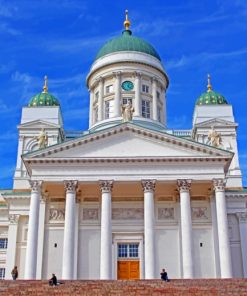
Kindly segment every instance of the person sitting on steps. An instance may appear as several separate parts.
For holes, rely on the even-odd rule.
[[[166,271],[164,270],[166,269],[162,269],[161,274],[160,272],[161,278],[161,279],[167,282],[171,281],[168,279],[168,275]]]

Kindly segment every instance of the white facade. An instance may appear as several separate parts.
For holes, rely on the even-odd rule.
[[[87,78],[87,83],[90,93],[90,111],[89,130],[69,138],[64,128],[60,106],[23,107],[20,126],[16,170],[14,177],[14,189],[1,191],[0,222],[0,271],[5,273],[5,278],[10,278],[13,266],[18,266],[20,279],[48,279],[53,272],[61,279],[99,279],[138,278],[148,279],[159,278],[161,268],[167,268],[170,278],[214,278],[247,277],[247,190],[242,187],[242,177],[238,159],[237,128],[231,105],[196,106],[191,131],[174,131],[166,129],[166,92],[169,82],[163,66],[159,59],[149,54],[135,51],[120,51],[105,55],[94,62]],[[212,125],[221,137],[221,146],[217,148],[209,145],[208,133]],[[122,108],[129,101],[134,108],[132,120],[123,123]],[[36,138],[42,128],[48,135],[48,146],[39,150]],[[131,83],[130,89],[123,89],[123,82]]]

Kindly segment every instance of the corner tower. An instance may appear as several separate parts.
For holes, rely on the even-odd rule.
[[[166,101],[165,96],[169,81],[163,66],[159,55],[152,45],[140,38],[133,36],[132,32],[129,28],[130,24],[128,17],[128,12],[126,9],[126,18],[124,22],[124,29],[121,36],[113,38],[104,45],[99,51],[87,77],[87,84],[90,94],[90,102],[89,129],[94,130],[99,129],[118,124],[122,122],[122,106],[130,102],[134,108],[133,121],[142,125],[166,127]]]

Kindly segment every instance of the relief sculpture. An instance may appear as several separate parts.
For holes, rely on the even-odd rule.
[[[83,220],[98,220],[99,218],[99,212],[98,208],[84,208],[82,212]]]
[[[208,216],[206,215],[207,207],[192,207],[192,219],[208,219]]]
[[[144,210],[141,208],[113,208],[112,211],[112,219],[115,220],[142,220],[144,217]]]
[[[174,208],[158,208],[158,220],[163,220],[172,219],[176,218],[174,216]]]
[[[49,212],[49,220],[52,221],[64,221],[65,217],[65,209],[50,209]]]

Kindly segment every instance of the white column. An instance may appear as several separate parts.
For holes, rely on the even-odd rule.
[[[114,106],[114,117],[118,117],[121,116],[120,106],[122,105],[121,98],[121,72],[117,72],[116,74],[115,72],[115,89]]]
[[[20,215],[16,215],[12,214],[10,215],[9,216],[8,238],[8,246],[7,251],[6,264],[5,279],[12,279],[11,272],[15,265],[16,253],[17,232],[18,230],[18,223]]]
[[[111,209],[111,196],[113,184],[113,181],[100,181],[101,190],[102,194],[101,209],[101,238],[100,261],[100,279],[112,279],[112,232]]]
[[[75,233],[75,217],[76,209],[75,211],[76,195],[77,181],[69,180],[71,181],[66,181],[64,182],[66,193],[65,219],[64,228],[64,232],[63,255],[62,279],[73,279],[74,277],[74,267]]]
[[[104,81],[102,77],[100,77],[99,82],[99,90],[98,107],[98,121],[102,121],[103,120],[104,110],[103,111],[104,105],[103,97],[104,95]]]
[[[37,260],[37,266],[36,275],[36,279],[42,279],[43,255],[44,243],[45,222],[46,204],[46,196],[41,196],[40,202],[39,217],[39,227],[38,234],[39,232],[38,241]]]
[[[158,111],[157,107],[158,109],[157,100],[157,80],[154,76],[152,79],[152,91],[153,107],[153,118],[151,119],[156,120],[158,120],[158,116],[157,116]]]
[[[94,90],[92,87],[90,90],[89,88],[90,96],[90,104],[89,109],[90,107],[89,114],[89,129],[94,123],[94,113],[93,115],[94,110],[93,106],[94,98]]]
[[[190,194],[191,180],[177,180],[178,189],[180,193],[180,201],[181,223],[181,227],[182,247],[182,251],[183,273],[183,278],[192,278],[194,277],[193,266],[193,250],[192,245],[193,247],[192,225],[191,215]]]
[[[155,180],[144,180],[142,181],[142,185],[144,192],[144,237],[145,247],[144,245],[145,253],[145,279],[154,279],[155,277],[156,270],[155,261],[155,253],[156,255],[155,246],[155,236],[154,221],[155,223],[154,216],[154,196],[155,184]]]
[[[140,90],[141,84],[140,86],[141,82],[141,74],[136,72],[135,75],[135,116],[141,116],[141,95]]]
[[[166,97],[166,92],[165,88],[161,87],[161,98],[164,98],[163,103],[164,101],[163,112],[163,117],[162,115],[163,119],[163,123],[166,128],[167,124],[167,113],[166,108],[167,110]]]
[[[80,214],[80,200],[78,197],[76,200],[75,221],[75,242],[74,259],[74,279],[77,280],[78,276],[78,242],[79,232]]]
[[[237,214],[239,221],[240,237],[241,243],[242,257],[243,261],[243,265],[244,277],[247,278],[247,212],[243,212],[241,213],[237,213]]]
[[[220,260],[221,278],[231,278],[232,276],[232,268],[231,259],[230,244],[228,232],[228,224],[226,207],[225,192],[225,180],[221,179],[215,179],[213,180],[215,192],[216,205],[217,219],[218,229],[219,251]]]
[[[25,279],[36,279],[37,256],[37,250],[39,223],[39,214],[41,190],[41,181],[30,181],[31,189],[30,209],[29,214],[28,232],[27,241],[26,257],[25,272]]]
[[[219,278],[220,276],[220,268],[219,253],[219,249],[218,234],[217,217],[216,210],[215,197],[213,196],[211,196],[210,201],[211,209],[212,223],[213,239],[214,245],[213,243],[214,249],[214,254],[215,268],[215,272],[216,278]]]

